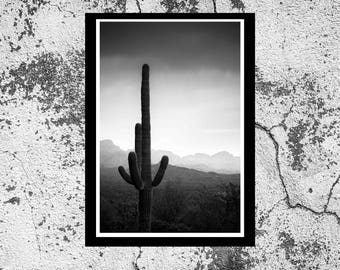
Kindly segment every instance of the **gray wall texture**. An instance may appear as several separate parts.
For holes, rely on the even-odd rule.
[[[2,0],[0,4],[0,106],[0,269],[219,269],[340,269],[340,166],[339,162],[340,148],[340,2],[328,0],[319,1],[219,0],[190,0],[186,1],[164,0]],[[256,247],[243,248],[229,247],[93,248],[84,246],[84,44],[84,15],[88,12],[256,12],[256,18],[256,186]]]

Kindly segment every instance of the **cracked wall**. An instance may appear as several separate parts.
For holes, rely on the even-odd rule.
[[[340,106],[339,81],[340,33],[340,4],[335,1],[284,1],[196,0],[181,1],[171,0],[152,1],[144,0],[76,0],[72,1],[50,0],[0,1],[0,90],[0,155],[1,159],[0,212],[0,269],[230,269],[340,269],[340,263],[340,163]],[[91,248],[84,248],[84,12],[256,12],[256,18],[256,185],[256,248],[227,247]]]

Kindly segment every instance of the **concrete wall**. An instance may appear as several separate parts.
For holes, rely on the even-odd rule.
[[[340,186],[339,182],[340,168],[340,81],[339,77],[340,61],[340,4],[336,1],[248,0],[192,0],[186,1],[116,0],[2,0],[0,4],[0,109],[0,269],[232,269],[340,269]],[[256,12],[256,149],[256,248],[201,247],[175,248],[170,247],[158,248],[94,248],[84,247],[84,12]]]

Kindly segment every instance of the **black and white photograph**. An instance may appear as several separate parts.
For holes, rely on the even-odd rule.
[[[95,61],[87,72],[92,79],[91,97],[87,96],[88,111],[91,115],[90,132],[96,131],[90,142],[87,138],[87,147],[92,146],[90,165],[91,179],[91,195],[91,219],[95,218],[95,238],[107,239],[117,239],[111,245],[119,244],[124,238],[137,239],[143,243],[156,243],[157,239],[162,239],[167,243],[179,244],[196,239],[204,243],[204,239],[225,239],[245,239],[245,227],[253,224],[245,224],[245,204],[247,204],[247,213],[253,215],[255,209],[249,209],[248,205],[253,205],[253,195],[245,196],[253,191],[251,167],[247,167],[247,160],[251,162],[254,149],[250,143],[245,144],[247,123],[251,123],[254,114],[245,114],[246,100],[246,80],[245,65],[252,61],[245,61],[245,19],[229,18],[121,18],[98,18],[92,20],[95,40],[94,51],[88,52]],[[245,174],[246,168],[250,174]]]

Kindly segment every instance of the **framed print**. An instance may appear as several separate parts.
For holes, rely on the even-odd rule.
[[[190,246],[194,245],[253,246],[255,241],[254,174],[254,57],[254,14],[86,14],[86,246]]]

